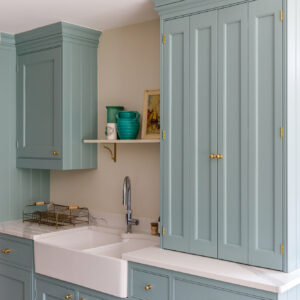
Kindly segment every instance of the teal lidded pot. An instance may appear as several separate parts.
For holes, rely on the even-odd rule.
[[[107,123],[117,123],[116,116],[117,112],[118,114],[119,112],[124,110],[124,107],[122,106],[106,106],[107,112]]]

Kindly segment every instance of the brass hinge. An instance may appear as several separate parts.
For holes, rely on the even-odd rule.
[[[282,139],[284,136],[284,131],[283,127],[280,127],[280,138]]]
[[[282,23],[284,19],[284,17],[283,10],[281,10],[280,17]]]
[[[167,35],[163,34],[162,39],[163,44],[167,43],[166,42],[166,36]]]
[[[165,140],[166,138],[166,131],[164,129],[162,132],[162,139]]]
[[[163,226],[162,229],[162,234],[164,237],[165,233],[165,226]]]
[[[280,252],[283,257],[284,251],[284,246],[281,242],[281,245]]]

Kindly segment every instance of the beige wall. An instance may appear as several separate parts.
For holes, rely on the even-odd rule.
[[[108,152],[99,145],[99,165],[97,170],[87,171],[52,171],[50,192],[51,201],[63,204],[75,204],[88,207],[94,210],[116,213],[123,213],[124,209],[121,203],[122,199],[122,187],[123,179],[126,175],[130,176],[132,183],[132,199],[134,216],[141,217],[157,218],[159,214],[159,145],[119,145],[117,151],[117,164],[112,161]],[[100,138],[104,138],[104,128],[106,121],[106,105],[123,105],[127,109],[142,112],[144,89],[158,89],[160,85],[160,28],[159,19],[150,22],[104,31],[100,39],[99,52],[99,134]]]

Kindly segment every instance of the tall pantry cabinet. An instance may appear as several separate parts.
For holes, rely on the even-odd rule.
[[[161,180],[162,248],[169,249],[285,271],[291,271],[300,267],[300,206],[297,202],[300,195],[299,182],[300,160],[296,152],[300,150],[300,123],[300,106],[297,102],[300,90],[300,23],[300,4],[295,0],[261,0],[253,1],[219,0],[208,1],[204,0],[154,0],[161,17],[162,45],[162,121],[163,139],[161,151]]]

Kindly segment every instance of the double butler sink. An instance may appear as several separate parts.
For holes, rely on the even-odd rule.
[[[159,244],[159,238],[141,234],[123,234],[117,230],[94,227],[83,227],[85,228],[72,229],[58,232],[34,241],[35,270],[37,273],[72,283],[125,299],[128,295],[128,262],[122,259],[123,253],[129,252]]]

